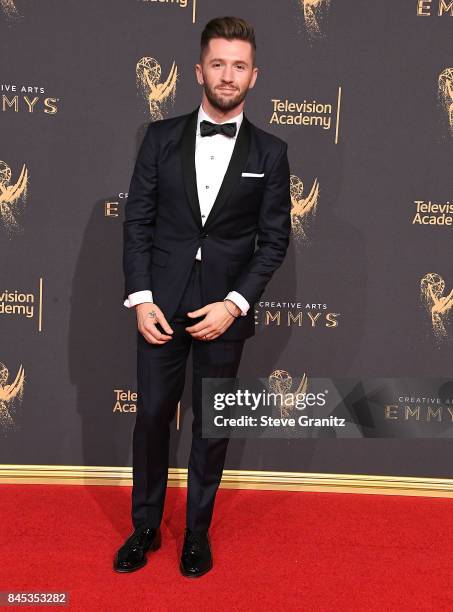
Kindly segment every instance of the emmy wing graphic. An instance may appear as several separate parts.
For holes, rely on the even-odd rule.
[[[7,367],[2,363],[0,363],[0,426],[4,428],[10,427],[14,424],[13,417],[13,407],[15,400],[21,401],[22,399],[25,380],[25,374],[22,365],[20,366],[17,374],[12,384],[6,384],[9,377],[9,373]]]
[[[438,95],[445,112],[447,113],[449,126],[452,133],[453,133],[453,68],[447,68],[439,75],[438,82]]]
[[[305,24],[308,32],[311,37],[322,36],[322,31],[321,24],[329,8],[330,0],[299,0],[302,9],[304,13]]]
[[[446,296],[444,293],[446,285],[444,280],[438,273],[429,273],[422,278],[421,283],[421,294],[422,300],[431,316],[431,320],[434,333],[438,340],[442,340],[446,339],[448,335],[447,329],[448,321],[451,312],[453,308],[453,289]]]
[[[170,101],[174,103],[176,91],[177,71],[177,67],[174,61],[173,62],[168,76],[164,83],[160,83],[161,75],[161,67],[158,61],[151,57],[144,57],[137,63],[136,70],[136,77],[137,85],[146,101],[148,102],[150,115],[153,121],[162,119],[166,106]]]
[[[293,380],[290,374],[284,370],[275,370],[269,377],[268,381],[269,387],[275,394],[281,394],[282,398],[287,394],[291,394],[292,398],[288,405],[280,398],[280,414],[281,418],[286,418],[290,416],[294,408],[294,396],[300,394],[304,394],[307,392],[308,384],[308,378],[304,373],[297,390],[293,391],[292,392]]]
[[[319,197],[319,183],[316,178],[307,197],[303,197],[304,187],[302,180],[295,175],[291,175],[290,180],[290,190],[292,207],[291,210],[291,218],[293,234],[297,240],[303,241],[307,240],[306,228],[309,222],[311,216],[315,215]]]
[[[14,0],[0,0],[0,6],[2,11],[6,17],[10,20],[17,18],[20,16],[15,5],[15,4]]]
[[[20,204],[25,202],[27,192],[28,178],[28,171],[24,164],[18,179],[14,184],[10,184],[12,175],[10,167],[4,161],[0,161],[0,218],[10,235],[20,227],[16,219]]]

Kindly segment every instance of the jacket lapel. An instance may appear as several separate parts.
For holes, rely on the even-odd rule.
[[[183,177],[188,201],[192,211],[195,220],[200,229],[202,228],[202,222],[198,196],[196,178],[195,155],[196,132],[198,113],[198,107],[189,116],[184,129],[182,138],[181,147]]]
[[[198,108],[189,115],[183,134],[181,151],[182,155],[183,176],[188,200],[197,225],[201,228],[206,229],[225,204],[233,189],[240,179],[242,171],[246,164],[250,146],[250,123],[244,114],[230,161],[215,201],[204,225],[202,223],[197,189],[195,159],[195,149]]]

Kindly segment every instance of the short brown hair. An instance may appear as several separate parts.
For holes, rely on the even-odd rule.
[[[211,39],[216,38],[223,38],[229,40],[237,39],[249,42],[252,46],[253,50],[253,61],[255,62],[256,45],[254,28],[241,18],[228,16],[211,19],[206,25],[201,35],[201,43],[200,60],[202,60]]]

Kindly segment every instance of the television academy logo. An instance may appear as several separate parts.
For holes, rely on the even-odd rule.
[[[136,81],[137,87],[148,105],[150,117],[154,121],[162,119],[167,111],[169,103],[174,103],[176,92],[176,86],[178,71],[174,60],[168,75],[164,82],[160,83],[162,71],[160,63],[155,59],[151,57],[142,57],[136,65]]]
[[[319,181],[315,178],[309,193],[304,196],[304,185],[302,180],[296,175],[290,175],[290,182],[291,208],[291,221],[293,234],[297,242],[307,242],[307,229],[310,222],[315,216],[318,204],[320,191],[319,186]]]
[[[177,6],[180,8],[187,8],[188,4],[188,0],[169,0],[164,0],[165,5],[168,6]],[[152,4],[156,4],[157,3],[162,4],[162,0],[143,0],[141,1],[146,2]],[[193,1],[196,2],[196,0]]]
[[[330,102],[322,102],[314,98],[310,99],[304,98],[303,101],[277,97],[270,97],[272,111],[268,122],[271,125],[285,126],[310,127],[320,129],[327,133],[334,132],[334,143],[338,145],[339,139],[339,133],[341,109],[342,90],[342,86],[338,86],[336,108],[334,103]]]
[[[125,389],[119,388],[121,389],[113,389],[114,397],[114,401],[112,409],[112,413],[117,414],[136,414],[137,410],[138,395],[137,391],[133,391],[129,388]],[[180,430],[181,412],[181,402],[178,401],[176,413],[176,430]]]
[[[22,207],[25,203],[27,195],[28,183],[28,171],[24,163],[16,181],[12,184],[12,171],[8,164],[4,161],[0,161],[0,219],[10,238],[16,232],[21,229],[17,218]]]
[[[415,208],[415,214],[412,219],[412,225],[433,226],[444,228],[453,226],[453,203],[449,201],[436,202],[431,200],[414,200]]]
[[[188,8],[189,0],[141,0],[142,2],[154,5],[158,4],[160,8],[163,4],[163,6],[167,6],[172,8],[177,6],[177,7],[185,9]],[[192,0],[192,23],[196,23],[197,0]]]
[[[453,290],[444,295],[446,284],[443,278],[437,273],[428,273],[422,279],[420,285],[422,302],[430,315],[432,327],[435,337],[440,341],[448,339],[451,314],[453,310]]]
[[[38,332],[43,332],[43,313],[44,279],[40,276],[37,290],[26,290],[0,286],[0,317],[6,317],[18,319],[29,319],[36,323]]]
[[[0,427],[6,429],[14,426],[14,418],[17,405],[22,403],[25,380],[25,374],[22,365],[20,365],[15,378],[11,384],[7,384],[10,375],[8,369],[4,364],[0,362]]]
[[[299,0],[299,2],[304,14],[305,25],[308,33],[311,38],[323,36],[322,27],[322,22],[326,19],[328,11],[330,7],[330,0]]]
[[[112,412],[115,413],[117,412],[122,413],[136,413],[137,409],[137,393],[132,391],[129,389],[114,389],[115,399]]]

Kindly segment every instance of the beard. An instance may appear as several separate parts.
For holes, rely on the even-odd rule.
[[[229,111],[233,109],[239,105],[245,98],[248,90],[240,91],[233,95],[225,97],[214,89],[208,86],[205,81],[204,86],[204,90],[207,98],[211,105],[218,110],[224,112]]]

